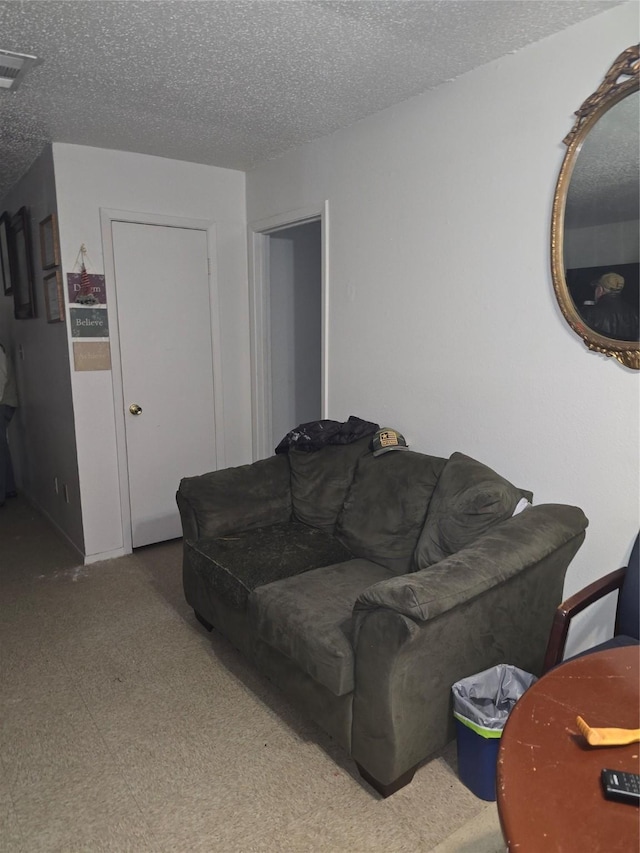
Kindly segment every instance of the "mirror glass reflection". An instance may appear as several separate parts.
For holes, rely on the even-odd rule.
[[[640,303],[640,93],[636,91],[616,103],[600,117],[585,137],[576,161],[567,192],[564,226],[564,267],[568,291],[578,313],[588,327],[606,337],[623,341],[638,341]]]

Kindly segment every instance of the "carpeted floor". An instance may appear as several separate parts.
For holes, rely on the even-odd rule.
[[[326,735],[299,714],[218,635],[204,632],[182,598],[179,541],[138,549],[134,555],[83,567],[74,553],[21,498],[7,502],[0,514],[0,849],[6,853],[126,851],[164,853],[286,853],[400,853],[404,851],[436,851],[440,853],[494,853],[504,850],[495,805],[478,799],[456,779],[454,743],[420,768],[411,784],[385,801],[360,780],[354,765]]]

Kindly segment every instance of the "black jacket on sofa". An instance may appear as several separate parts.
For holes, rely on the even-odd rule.
[[[351,415],[346,423],[330,420],[319,420],[302,424],[290,431],[279,443],[275,449],[276,454],[288,452],[293,449],[306,452],[313,452],[319,450],[328,445],[343,445],[355,442],[362,438],[373,435],[379,428],[378,424],[366,421]]]

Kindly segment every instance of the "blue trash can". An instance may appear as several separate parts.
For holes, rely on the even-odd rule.
[[[458,772],[460,780],[477,796],[483,800],[496,801],[496,788],[495,783],[497,758],[502,730],[493,730],[482,727],[454,712],[456,720],[458,764]]]
[[[516,702],[537,679],[531,674],[507,664],[502,664],[454,683],[452,687],[453,701],[457,735],[458,769],[459,778],[475,795],[484,800],[496,801],[495,783],[497,759],[501,736],[509,714]]]

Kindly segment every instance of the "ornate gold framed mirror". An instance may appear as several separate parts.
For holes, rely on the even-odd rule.
[[[589,349],[613,357],[630,368],[640,369],[639,321],[640,285],[639,279],[640,259],[640,45],[635,45],[622,52],[612,65],[598,89],[577,110],[573,128],[563,141],[567,147],[554,195],[551,240],[552,272],[555,293],[565,319]]]

